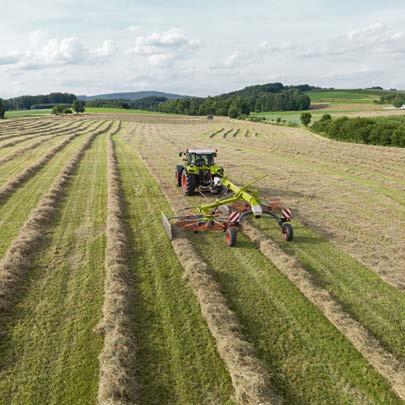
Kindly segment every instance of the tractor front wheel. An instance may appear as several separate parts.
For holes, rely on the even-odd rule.
[[[235,227],[231,227],[226,229],[225,238],[226,243],[229,247],[233,247],[235,246],[237,241],[237,237],[238,229],[234,228]]]
[[[182,177],[182,173],[184,169],[185,168],[181,165],[177,165],[175,171],[175,179],[177,186],[181,187],[180,186],[182,185],[181,181]]]
[[[195,176],[191,174],[187,174],[185,170],[183,170],[181,177],[181,185],[185,195],[190,196],[194,194],[196,185],[196,180]]]
[[[286,241],[291,241],[293,238],[293,229],[291,225],[287,223],[283,223],[281,227],[283,236]]]

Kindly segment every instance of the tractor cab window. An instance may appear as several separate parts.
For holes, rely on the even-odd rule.
[[[193,153],[188,155],[188,164],[192,165],[201,166],[210,166],[214,164],[214,155],[212,154],[195,154]]]
[[[205,154],[201,155],[198,155],[197,158],[198,159],[197,162],[198,162],[200,166],[210,166],[214,163],[213,160],[213,155],[211,154]]]

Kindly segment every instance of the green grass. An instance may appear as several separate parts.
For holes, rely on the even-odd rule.
[[[95,403],[98,385],[98,356],[102,347],[102,339],[93,330],[100,318],[104,289],[104,263],[106,204],[106,134],[96,138],[91,148],[86,152],[75,176],[67,191],[67,198],[61,204],[60,214],[54,219],[42,248],[37,252],[33,268],[25,282],[25,291],[5,323],[6,337],[1,342],[0,396],[5,403],[22,404],[58,403],[62,404]],[[42,183],[42,190],[47,186]]]
[[[137,362],[136,379],[140,385],[140,404],[172,404],[229,403],[232,392],[230,378],[216,350],[215,344],[201,313],[195,297],[183,277],[183,271],[160,223],[160,211],[170,212],[169,205],[163,196],[156,182],[150,175],[132,147],[125,141],[121,139],[116,142],[126,204],[126,220],[130,228],[130,253],[131,265],[137,276],[136,285],[132,286],[136,299],[136,303],[133,309],[134,332],[138,349],[135,356]]]
[[[370,91],[366,90],[362,91],[356,90],[326,90],[322,91],[310,91],[305,93],[310,97],[312,102],[326,102],[337,101],[341,103],[373,103],[373,99],[379,99],[378,91]]]
[[[6,111],[5,116],[5,118],[10,118],[29,117],[37,117],[46,116],[51,114],[51,109],[42,109],[40,110],[20,110]]]
[[[4,203],[0,204],[0,257],[4,254],[11,241],[16,235],[19,229],[28,217],[30,212],[53,183],[58,174],[75,151],[84,140],[83,136],[78,136],[61,151],[48,162],[39,172],[16,190]]]
[[[365,327],[390,351],[398,357],[405,359],[405,320],[404,316],[405,302],[405,295],[399,290],[386,283],[376,274],[350,256],[341,251],[326,240],[307,227],[302,226],[299,222],[294,222],[295,234],[293,242],[289,243],[284,241],[280,236],[280,232],[278,227],[265,222],[257,221],[253,224],[274,240],[287,254],[296,256],[301,264],[313,277],[315,283],[331,292],[333,296],[342,304],[343,308]]]
[[[389,387],[373,368],[314,306],[264,257],[244,235],[239,234],[238,248],[230,249],[225,246],[222,235],[200,234],[192,236],[193,242],[204,260],[209,264],[214,276],[222,286],[224,294],[245,328],[245,333],[252,342],[271,373],[274,385],[288,403],[400,403]]]
[[[0,187],[12,178],[17,175],[38,160],[49,151],[58,144],[64,141],[69,135],[62,135],[48,141],[34,149],[30,150],[19,156],[1,165],[0,176]]]

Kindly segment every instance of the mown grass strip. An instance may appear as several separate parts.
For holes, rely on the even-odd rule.
[[[32,127],[28,128],[24,127],[20,128],[17,127],[16,129],[12,130],[8,133],[1,135],[0,136],[0,141],[3,141],[9,139],[26,135],[39,133],[38,130],[42,132],[51,129],[49,128],[54,129],[62,127],[61,123],[57,123],[56,127],[54,122],[50,122],[46,123],[42,123],[33,128]]]
[[[29,131],[21,131],[19,130],[13,131],[9,134],[0,138],[0,141],[9,141],[0,143],[0,149],[4,149],[13,146],[26,140],[29,140],[42,135],[46,135],[60,131],[62,131],[73,123],[69,123],[63,122],[65,123],[53,123],[49,125],[45,124],[45,128],[40,126],[35,128],[35,130]]]
[[[399,290],[383,281],[379,276],[333,245],[310,229],[296,221],[294,225],[296,231],[293,243],[288,243],[280,238],[279,229],[258,221],[254,225],[271,239],[286,253],[296,257],[301,266],[310,274],[314,283],[318,286],[328,291],[341,305],[348,314],[363,325],[366,329],[382,343],[384,347],[403,362],[405,358],[405,321],[404,317],[405,301],[405,295]]]
[[[32,164],[20,173],[14,177],[10,179],[7,183],[0,188],[0,204],[5,202],[3,201],[22,184],[39,171],[54,156],[73,140],[77,136],[82,132],[78,131],[71,135],[54,147],[48,152],[38,160]]]
[[[308,301],[294,285],[272,265],[269,261],[243,234],[239,234],[237,249],[228,249],[223,242],[223,235],[208,234],[192,235],[193,243],[199,254],[212,270],[213,277],[221,286],[224,294],[243,326],[248,339],[254,344],[259,356],[265,363],[272,377],[272,382],[288,403],[401,403],[384,380],[351,344],[346,340],[312,303]]]
[[[233,128],[230,129],[226,131],[222,134],[223,138],[226,138],[228,134],[230,134],[233,130]]]
[[[60,133],[56,133],[49,136],[47,137],[39,140],[39,141],[18,149],[2,158],[0,158],[0,165],[1,165],[12,160],[14,160],[18,157],[25,154],[28,152],[33,150],[47,142],[54,139],[59,136],[60,136]],[[89,121],[86,126],[83,126],[83,125],[79,128],[75,128],[75,130],[81,129],[80,130],[82,131],[87,130],[90,126],[94,124],[94,121]]]
[[[319,308],[329,321],[331,321],[345,336],[349,340],[390,384],[399,397],[405,400],[405,364],[383,348],[378,340],[373,337],[359,322],[349,316],[338,302],[324,289],[314,284],[309,273],[301,266],[296,258],[288,255],[274,242],[247,222],[243,227],[244,233],[248,236],[267,258],[271,260],[284,275],[315,305]]]
[[[134,275],[129,265],[128,240],[126,226],[123,220],[122,193],[120,175],[112,138],[120,129],[120,123],[114,134],[110,134],[107,139],[107,174],[108,192],[107,203],[108,207],[106,229],[107,241],[105,255],[105,277],[103,313],[103,318],[97,329],[104,337],[103,349],[100,355],[100,375],[98,393],[98,403],[105,404],[126,402],[135,403],[137,399],[137,384],[133,373],[135,362],[136,343],[132,327],[132,320],[130,312],[133,305],[134,295],[130,285],[134,283]]]
[[[233,132],[232,137],[237,137],[238,133],[239,135],[240,129],[241,128],[238,128]]]
[[[216,342],[217,349],[227,368],[231,377],[236,399],[239,403],[258,404],[276,404],[281,403],[281,399],[275,392],[270,381],[268,372],[257,356],[254,347],[248,342],[243,333],[243,329],[234,313],[230,309],[221,291],[221,287],[217,284],[211,276],[207,265],[196,252],[187,238],[183,234],[177,236],[172,242],[173,247],[183,267],[185,275],[199,303],[203,315],[210,331]],[[170,196],[166,194],[167,198],[170,202]],[[161,192],[165,193],[162,187]]]
[[[20,134],[15,137],[17,138],[12,140],[12,141],[0,144],[0,149],[5,149],[27,141],[38,137],[50,135],[54,133],[63,134],[69,132],[78,127],[82,124],[79,122],[77,123],[64,123],[63,125],[59,125],[55,127],[50,131],[43,130],[41,128],[37,130],[32,132],[28,135]]]
[[[124,220],[128,223],[129,251],[130,264],[136,278],[132,286],[136,295],[136,300],[133,310],[133,324],[136,346],[136,379],[139,389],[139,403],[229,404],[232,393],[232,384],[228,373],[216,349],[214,340],[200,311],[198,303],[190,287],[183,276],[183,270],[174,251],[161,225],[160,218],[161,211],[169,212],[170,208],[156,183],[132,147],[124,140],[128,138],[124,134],[116,139],[116,151],[119,162],[126,207]]]
[[[28,272],[31,266],[31,258],[42,239],[47,225],[52,219],[53,215],[57,209],[58,204],[70,179],[87,148],[89,148],[94,138],[110,129],[112,124],[111,122],[106,128],[95,132],[89,136],[70,160],[59,175],[50,189],[41,200],[21,229],[16,238],[13,240],[6,253],[0,262],[0,310],[2,311],[9,307],[15,296],[15,290],[22,277]]]
[[[96,402],[99,373],[98,357],[102,348],[102,338],[95,333],[94,329],[99,321],[103,302],[105,239],[105,229],[107,206],[106,133],[98,135],[84,154],[61,198],[51,220],[47,225],[45,236],[32,256],[32,267],[20,283],[15,303],[0,320],[2,327],[0,349],[0,402],[18,404],[92,404]],[[77,150],[86,137],[81,137],[81,144],[75,140]]]

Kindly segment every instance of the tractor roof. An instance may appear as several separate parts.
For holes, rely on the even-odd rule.
[[[201,154],[212,154],[217,153],[213,150],[203,149],[190,149],[189,148],[188,153]]]

